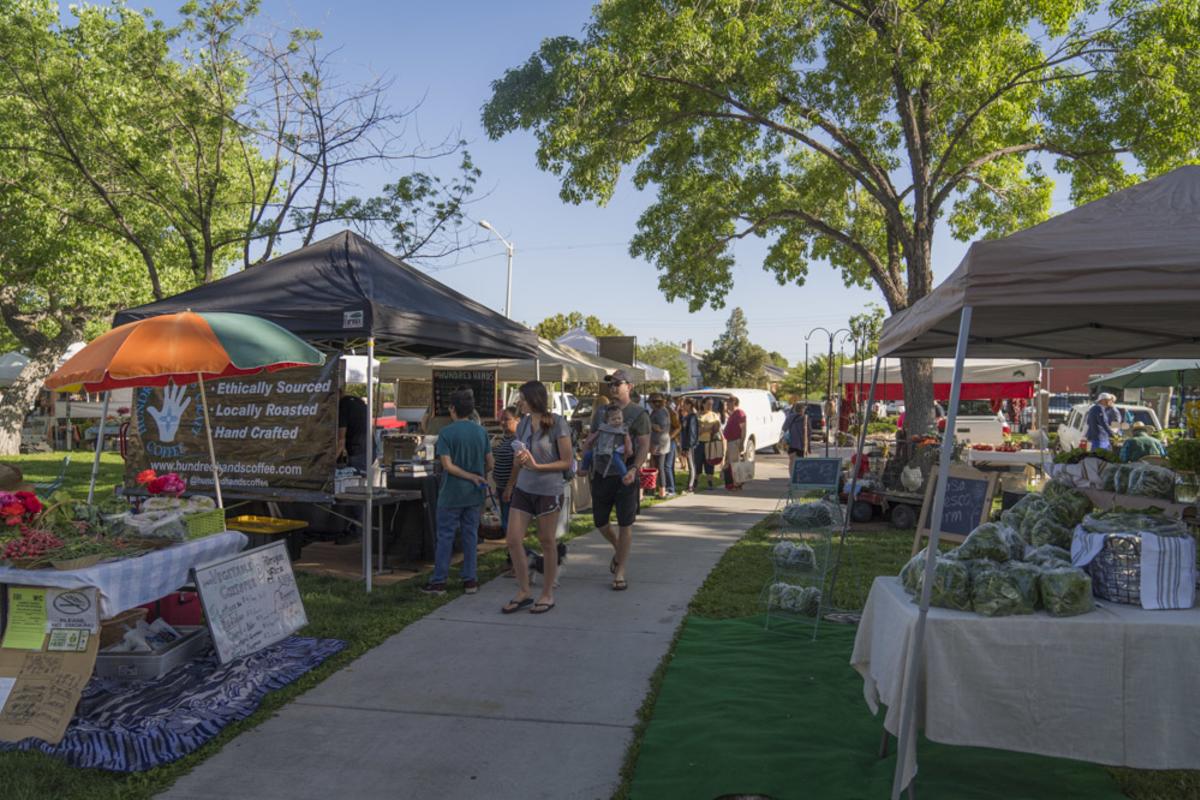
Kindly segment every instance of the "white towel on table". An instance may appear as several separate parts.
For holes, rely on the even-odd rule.
[[[1141,547],[1141,606],[1146,609],[1186,609],[1193,607],[1196,581],[1196,541],[1190,536],[1161,536],[1143,531]]]

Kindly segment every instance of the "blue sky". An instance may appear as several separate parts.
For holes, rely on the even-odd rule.
[[[703,350],[721,332],[731,307],[742,306],[748,317],[752,338],[767,349],[781,352],[794,363],[804,356],[804,336],[813,326],[838,327],[870,301],[882,303],[875,290],[846,289],[833,269],[813,263],[807,285],[782,287],[761,268],[763,249],[758,241],[738,243],[734,288],[722,309],[690,313],[685,302],[668,303],[657,288],[657,273],[652,264],[631,258],[626,248],[640,213],[653,199],[653,189],[640,193],[626,183],[606,207],[568,205],[559,200],[557,178],[536,168],[534,137],[521,133],[490,142],[480,126],[480,109],[490,96],[490,82],[526,59],[546,36],[578,35],[590,17],[590,0],[526,0],[504,3],[461,0],[446,3],[309,0],[264,0],[259,22],[284,28],[307,27],[322,30],[326,49],[339,49],[334,61],[346,79],[363,80],[383,73],[395,78],[390,99],[395,107],[408,107],[423,99],[415,120],[422,137],[429,142],[461,134],[483,174],[480,193],[489,195],[471,208],[472,217],[486,219],[515,244],[513,316],[531,325],[551,314],[572,310],[596,315],[644,341],[653,338],[680,341],[690,338]],[[504,305],[505,259],[503,247],[496,241],[461,255],[460,264],[434,273],[438,279],[498,310]],[[935,245],[935,274],[939,280],[956,266],[967,246],[951,240],[944,232]],[[366,173],[357,178],[359,194],[375,193],[390,176]],[[158,16],[171,19],[178,3],[149,3]],[[1065,194],[1065,187],[1056,191],[1056,208]]]

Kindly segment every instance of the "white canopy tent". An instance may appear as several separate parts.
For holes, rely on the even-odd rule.
[[[536,380],[559,382],[600,382],[616,368],[631,372],[635,381],[646,378],[643,371],[596,355],[581,352],[569,346],[539,338],[539,354],[537,359],[443,359],[393,358],[383,363],[378,372],[383,381],[412,380],[430,380],[434,369],[498,369],[500,381],[517,382]]]
[[[581,328],[576,328],[559,337],[554,343],[561,345],[565,345],[592,357],[599,358],[599,343],[596,337]],[[630,374],[635,383],[647,381],[665,383],[669,386],[671,377],[669,371],[638,361],[633,365],[635,369],[641,372],[641,376]],[[624,367],[628,372],[628,367]]]
[[[1195,316],[1200,303],[1200,166],[1187,166],[1065,213],[1034,227],[1000,239],[974,243],[956,271],[927,297],[885,321],[879,347],[880,356],[954,357],[946,436],[941,445],[928,552],[937,552],[954,441],[953,433],[967,353],[1003,357],[1200,356]],[[904,689],[892,799],[897,800],[915,772],[908,753],[915,753],[917,680],[911,680]],[[922,672],[924,637],[936,559],[926,559],[920,609],[906,674],[917,675]],[[877,359],[867,403],[872,403],[883,358]],[[866,441],[864,425],[857,444],[860,455]],[[839,561],[849,523],[848,514],[838,552]],[[858,477],[853,473],[849,493],[853,497]]]

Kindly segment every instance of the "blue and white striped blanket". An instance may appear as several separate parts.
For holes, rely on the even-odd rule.
[[[175,761],[201,747],[228,725],[252,714],[267,693],[286,686],[346,647],[341,640],[291,637],[278,644],[221,667],[213,651],[155,681],[127,683],[92,677],[63,739],[57,746],[32,737],[17,743],[0,742],[0,750],[33,750],[59,758],[76,767],[123,772],[143,771]]]

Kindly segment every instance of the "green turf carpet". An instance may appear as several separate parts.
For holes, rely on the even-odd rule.
[[[630,795],[636,800],[705,800],[726,795],[759,794],[778,799],[848,800],[888,798],[895,761],[893,740],[892,755],[883,761],[877,758],[883,716],[872,717],[863,700],[861,678],[849,665],[855,629],[845,626],[823,625],[817,643],[800,634],[789,636],[763,630],[761,618],[714,620],[689,616],[666,675],[637,759]],[[1103,767],[1076,762],[986,749],[944,746],[922,740],[919,749],[918,800],[1016,799],[1021,798],[1119,800],[1122,796]]]

